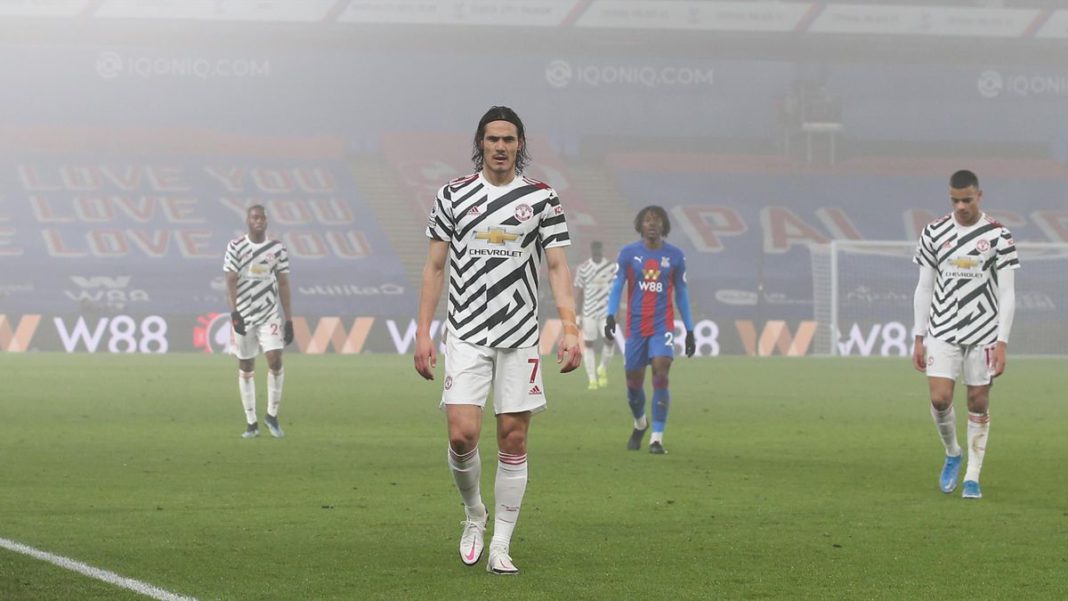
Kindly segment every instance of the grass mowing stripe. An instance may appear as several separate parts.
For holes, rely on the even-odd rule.
[[[62,568],[80,573],[95,579],[117,586],[125,588],[160,601],[196,601],[195,598],[179,595],[138,580],[121,576],[112,572],[94,567],[69,558],[44,551],[7,539],[0,537],[0,547],[41,560],[46,561]]]

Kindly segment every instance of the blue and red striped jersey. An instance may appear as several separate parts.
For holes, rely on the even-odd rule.
[[[649,249],[641,240],[621,248],[617,261],[618,267],[616,277],[626,288],[628,302],[627,321],[621,324],[625,336],[654,336],[674,331],[674,302],[680,288],[685,292],[685,258],[681,249],[665,242],[659,249]],[[614,299],[610,298],[609,313],[615,314],[618,304],[618,295],[613,295]],[[683,311],[684,320],[689,321],[688,311]],[[613,288],[617,290],[621,288],[618,280]],[[684,302],[680,299],[680,311]]]

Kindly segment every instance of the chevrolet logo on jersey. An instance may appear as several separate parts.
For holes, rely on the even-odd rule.
[[[480,232],[475,234],[475,239],[487,240],[489,244],[503,245],[506,242],[516,241],[519,237],[519,234],[510,233],[500,229],[492,229],[485,232]]]
[[[949,264],[960,269],[974,269],[978,267],[980,263],[977,259],[969,257],[957,257],[950,260]]]

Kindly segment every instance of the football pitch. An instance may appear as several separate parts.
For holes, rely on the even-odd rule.
[[[244,440],[235,359],[216,355],[0,354],[0,537],[198,600],[371,600],[888,599],[1064,599],[1068,592],[1068,405],[1065,360],[1013,358],[992,392],[991,430],[982,481],[984,498],[975,502],[937,491],[942,451],[930,416],[924,379],[906,359],[728,358],[676,360],[671,379],[672,404],[663,457],[624,450],[631,427],[618,356],[607,389],[588,392],[583,368],[573,374],[545,373],[550,409],[534,418],[529,444],[530,478],[511,553],[522,574],[503,578],[460,564],[457,549],[463,511],[447,467],[444,416],[436,409],[442,379],[425,383],[413,372],[410,355],[288,355],[281,417],[287,438]],[[0,600],[144,600],[139,594],[0,547]],[[493,421],[486,419],[481,446],[484,498],[491,504],[496,450]],[[266,362],[256,362],[260,412],[264,410]],[[965,442],[963,390],[957,389],[958,437]]]

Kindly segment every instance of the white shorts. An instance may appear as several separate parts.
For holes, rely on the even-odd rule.
[[[973,386],[990,385],[995,344],[985,345],[963,345],[945,342],[928,336],[925,340],[925,346],[927,359],[926,376],[947,378],[955,381],[960,377],[963,369],[963,380],[966,385]]]
[[[245,360],[256,358],[261,348],[264,352],[283,349],[284,345],[284,336],[283,323],[280,317],[275,317],[266,323],[258,326],[246,326],[246,335],[239,335],[231,329],[231,348],[233,353],[238,359]]]
[[[586,344],[592,344],[604,338],[604,324],[606,317],[601,317],[600,319],[583,317],[581,327],[583,339]]]
[[[454,336],[448,336],[446,341],[444,390],[442,395],[441,408],[448,404],[469,404],[484,407],[492,385],[494,413],[540,412],[547,407],[542,376],[542,362],[538,346],[515,349],[497,349],[474,344],[461,340]]]

